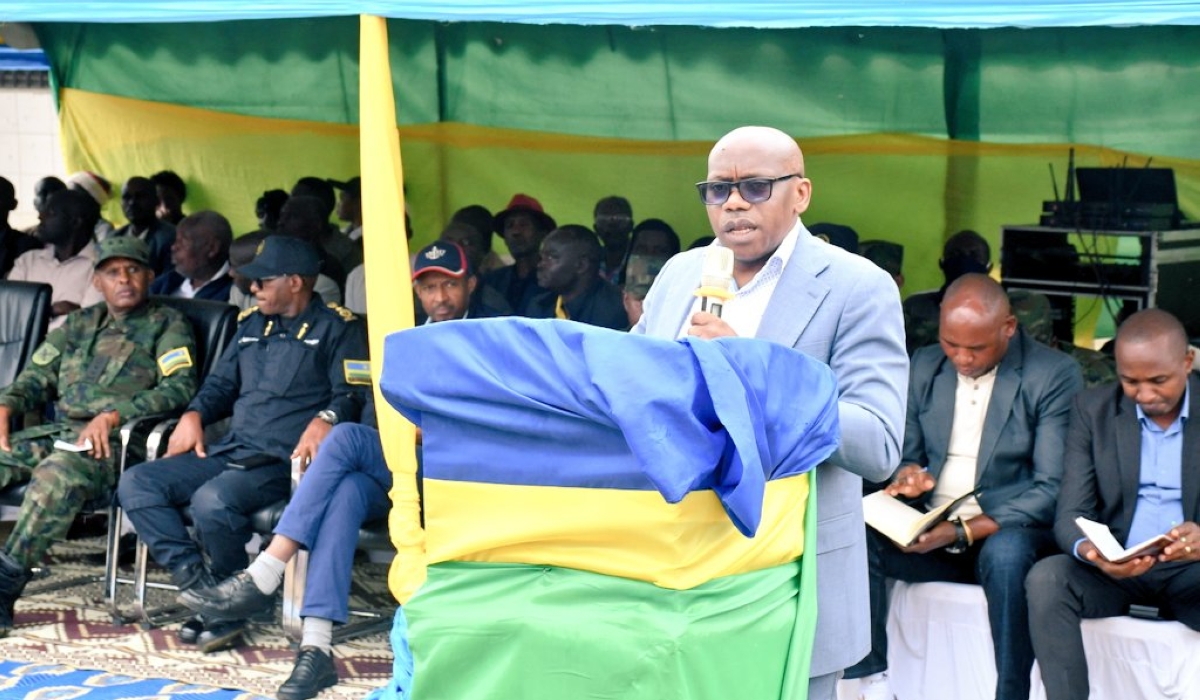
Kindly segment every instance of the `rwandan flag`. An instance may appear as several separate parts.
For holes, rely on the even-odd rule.
[[[799,565],[805,550],[815,559],[811,470],[835,450],[838,431],[835,379],[827,366],[789,348],[749,338],[678,342],[625,334],[564,321],[508,319],[450,321],[398,332],[386,339],[381,389],[388,402],[422,429],[428,579],[405,607],[393,632],[399,674],[391,695],[419,699],[521,700],[527,698],[768,699],[805,697],[815,611],[812,567]]]

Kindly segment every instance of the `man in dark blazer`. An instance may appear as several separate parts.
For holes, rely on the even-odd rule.
[[[150,290],[152,294],[204,299],[228,303],[233,282],[230,272],[229,252],[233,237],[231,226],[225,217],[215,211],[201,211],[185,217],[179,224],[174,242],[171,247],[172,268],[154,281]]]
[[[974,490],[978,494],[951,513],[957,517],[939,524],[903,549],[872,529],[868,534],[871,592],[872,651],[868,657],[845,673],[848,678],[863,678],[862,697],[892,697],[886,683],[888,598],[885,579],[979,583],[984,588],[996,658],[998,700],[1028,700],[1033,657],[1023,583],[1031,566],[1054,549],[1051,528],[1062,466],[1061,460],[1071,400],[1084,386],[1079,368],[1070,356],[1041,345],[1018,328],[1004,290],[985,274],[963,275],[947,287],[940,309],[939,345],[922,348],[915,353],[911,365],[903,459],[887,492],[936,507]]]
[[[1190,421],[1190,413],[1200,411],[1200,382],[1191,373],[1194,351],[1189,349],[1185,330],[1176,318],[1163,310],[1151,309],[1135,313],[1120,326],[1115,344],[1119,384],[1093,388],[1076,398],[1067,439],[1064,474],[1055,523],[1056,540],[1066,553],[1039,562],[1027,578],[1032,637],[1048,700],[1086,700],[1089,694],[1088,673],[1080,626],[1081,619],[1124,615],[1132,603],[1156,605],[1193,630],[1200,630],[1200,454],[1200,425]],[[1107,524],[1117,540],[1127,548],[1164,532],[1176,541],[1158,553],[1139,556],[1119,564],[1106,560],[1076,526],[1076,516]]]
[[[828,365],[837,377],[840,440],[837,452],[817,469],[818,614],[808,691],[809,700],[833,700],[840,671],[862,657],[869,648],[865,543],[861,502],[863,478],[876,482],[887,477],[899,462],[907,373],[899,295],[892,279],[871,262],[822,241],[809,233],[798,217],[806,211],[813,192],[799,145],[786,133],[767,127],[740,127],[721,138],[709,154],[707,181],[698,185],[716,240],[711,246],[731,249],[734,257],[734,293],[720,316],[704,311],[695,295],[708,252],[704,247],[675,255],[661,270],[644,300],[644,315],[631,332],[666,338],[742,335],[790,346]]]

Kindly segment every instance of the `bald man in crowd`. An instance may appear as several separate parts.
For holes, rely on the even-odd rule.
[[[810,203],[814,188],[806,173],[803,154],[794,139],[777,129],[755,126],[738,128],[721,138],[710,152],[706,180],[696,185],[716,239],[711,245],[731,249],[734,257],[732,296],[720,317],[702,310],[693,293],[698,287],[706,253],[703,247],[676,255],[661,269],[644,301],[644,314],[632,331],[662,338],[740,336],[757,338],[791,347],[829,365],[838,381],[839,450],[817,469],[818,620],[807,696],[814,700],[833,700],[841,670],[861,658],[869,649],[864,528],[861,503],[863,477],[876,482],[888,477],[899,462],[908,364],[904,346],[903,321],[898,291],[890,276],[868,261],[814,238],[799,219]]]
[[[201,211],[185,217],[179,222],[175,240],[171,247],[172,269],[154,281],[151,287],[151,294],[205,299],[224,302],[229,301],[233,280],[230,274],[229,252],[233,238],[231,225],[225,217],[215,211]]]
[[[1200,427],[1190,420],[1190,412],[1200,410],[1200,380],[1191,372],[1194,353],[1181,323],[1166,311],[1151,309],[1134,313],[1118,329],[1115,352],[1119,382],[1087,390],[1076,398],[1068,430],[1063,479],[1054,528],[1058,544],[1067,553],[1049,558],[1035,565],[1027,580],[1032,637],[1048,700],[1088,700],[1089,678],[1080,625],[1082,619],[1125,615],[1132,603],[1155,606],[1193,630],[1200,630]],[[1164,533],[1173,541],[1159,552],[1152,551],[1119,563],[1106,559],[1075,523],[1078,516],[1107,525],[1121,546],[1130,547]]]
[[[862,678],[860,697],[892,699],[887,680],[887,579],[979,583],[985,592],[996,659],[996,700],[1028,700],[1033,657],[1023,579],[1038,559],[1053,553],[1052,521],[1062,470],[1062,457],[1070,402],[1084,386],[1079,367],[1070,357],[1034,341],[1018,326],[1003,288],[984,274],[965,274],[947,287],[940,308],[939,345],[922,348],[914,355],[910,375],[903,461],[886,490],[890,495],[916,499],[919,507],[937,507],[973,491],[977,493],[952,512],[951,519],[937,525],[904,548],[874,530],[868,532],[871,591],[872,650],[866,659],[847,671],[847,678]]]

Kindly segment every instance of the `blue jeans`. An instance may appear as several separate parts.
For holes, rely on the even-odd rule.
[[[998,678],[995,699],[1000,700],[1028,700],[1030,689],[1030,675],[1034,658],[1030,635],[1024,582],[1026,575],[1038,560],[1056,551],[1052,532],[1045,528],[1003,528],[963,553],[956,555],[939,550],[926,554],[907,554],[898,549],[889,539],[868,528],[868,545],[872,640],[872,650],[864,660],[847,670],[846,678],[860,678],[887,670],[887,646],[886,625],[889,603],[886,586],[886,578],[915,582],[941,581],[980,584],[987,600],[989,621],[995,650],[995,663]]]
[[[385,463],[379,431],[359,424],[344,423],[335,426],[322,442],[315,458],[306,471],[274,531],[295,541],[310,552],[301,616],[327,619],[342,623],[347,621],[352,568],[359,529],[363,523],[386,516],[390,507],[389,493],[393,478]]]

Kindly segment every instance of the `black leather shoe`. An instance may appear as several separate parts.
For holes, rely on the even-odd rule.
[[[7,637],[14,626],[14,615],[12,611],[12,606],[0,600],[0,638]]]
[[[274,596],[260,592],[249,572],[241,571],[212,587],[206,588],[193,588],[180,594],[177,599],[180,604],[211,619],[228,620],[245,620],[255,614],[273,608]]]
[[[204,623],[201,617],[197,615],[184,622],[178,632],[177,636],[180,643],[190,645],[195,645],[199,636],[204,630]]]
[[[20,597],[27,583],[32,577],[32,571],[22,567],[5,552],[0,549],[0,637],[5,637],[13,627],[15,614],[14,609],[16,600]]]
[[[203,631],[198,636],[196,642],[197,648],[204,654],[210,653],[235,646],[245,629],[245,623],[241,621],[206,621]]]
[[[331,655],[315,647],[303,647],[298,651],[296,663],[291,674],[278,690],[276,697],[280,700],[306,700],[316,697],[321,690],[337,685],[338,677]]]
[[[182,591],[196,588],[206,588],[216,585],[216,580],[203,562],[194,562],[178,566],[171,571],[171,582]]]

